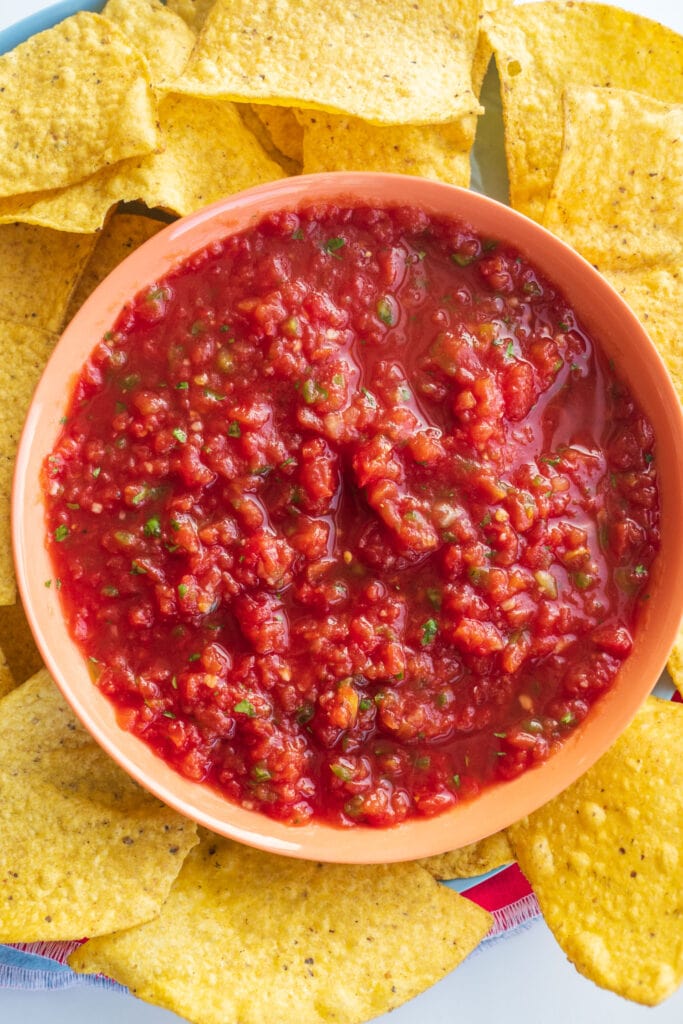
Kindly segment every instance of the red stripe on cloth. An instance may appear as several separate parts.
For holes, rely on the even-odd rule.
[[[671,699],[674,702],[683,703],[683,696],[679,691],[675,691]]]
[[[503,908],[531,894],[532,889],[516,863],[512,864],[494,876],[470,888],[463,894],[484,909],[492,912]]]

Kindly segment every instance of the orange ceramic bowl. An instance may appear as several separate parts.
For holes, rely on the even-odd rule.
[[[676,394],[657,352],[638,321],[611,287],[578,255],[530,220],[476,193],[417,178],[382,174],[342,173],[284,179],[221,201],[164,229],[125,260],[96,290],[62,335],[37,389],[26,422],[17,460],[13,496],[13,537],[18,581],[30,624],[50,672],[85,727],[126,772],[167,804],[215,832],[275,853],[333,862],[389,862],[426,856],[467,845],[508,825],[552,798],[588,769],[625,728],[658,679],[676,635],[683,607],[683,565],[680,542],[680,518],[683,512],[683,421]],[[66,629],[57,592],[44,586],[53,571],[44,540],[46,533],[40,478],[41,466],[59,434],[72,385],[95,343],[112,325],[126,300],[176,267],[184,258],[222,236],[247,228],[267,212],[296,209],[317,200],[378,206],[404,204],[463,219],[481,234],[511,243],[562,290],[588,331],[614,361],[655,429],[661,508],[661,549],[652,571],[650,593],[632,650],[612,687],[560,749],[548,761],[512,781],[494,785],[475,799],[433,818],[415,819],[385,830],[359,826],[345,830],[320,823],[292,827],[234,805],[209,788],[180,777],[137,738],[118,727],[113,707],[92,682],[83,657]]]

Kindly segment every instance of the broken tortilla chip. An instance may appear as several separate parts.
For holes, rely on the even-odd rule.
[[[196,827],[142,790],[108,757],[77,722],[45,669],[0,700],[0,721],[3,734],[13,737],[0,751],[0,942],[18,942],[55,939],[74,939],[128,927],[156,916],[188,852],[196,842]]]
[[[494,52],[501,82],[511,206],[540,221],[559,165],[562,140],[562,95],[568,86],[608,86],[637,92],[670,103],[680,102],[683,71],[683,36],[645,17],[606,4],[548,1],[517,4],[484,17],[483,28]]]
[[[234,104],[194,99],[190,97],[169,95],[161,102],[159,114],[164,143],[164,151],[122,162],[73,187],[0,201],[0,222],[17,220],[73,232],[93,232],[102,226],[110,210],[120,201],[143,201],[149,209],[159,207],[183,216],[233,192],[284,176],[281,167],[267,156],[255,137],[244,125]]]
[[[514,858],[506,832],[500,832],[462,848],[420,860],[417,862],[437,879],[444,880],[473,877],[486,873],[511,862]]]
[[[566,955],[582,973],[601,986],[642,1004],[655,1005],[671,994],[683,980],[683,943],[681,939],[681,869],[683,854],[683,705],[649,697],[629,728],[591,769],[557,798],[507,830],[514,853],[537,896],[546,921]]]
[[[151,152],[158,143],[155,104],[146,63],[122,32],[108,20],[96,14],[83,11],[28,40],[0,58],[0,150],[4,154],[0,167],[0,197],[64,186],[81,180],[101,168],[131,156]]]
[[[297,116],[303,128],[303,172],[308,173],[337,170],[359,170],[403,173],[433,178],[464,187],[469,186],[470,168],[469,150],[473,136],[469,140],[467,128],[457,121],[447,124],[419,126],[377,126],[361,120],[317,111],[298,110]]]
[[[465,0],[445,4],[439,0],[424,0],[418,5],[395,5],[382,0],[331,0],[323,6],[316,0],[217,0],[208,16],[184,74],[172,84],[173,90],[200,96],[320,109],[365,119],[380,124],[420,124],[449,121],[480,109],[471,88],[471,66],[477,38],[479,5]]]
[[[418,865],[354,866],[314,863],[266,854],[208,834],[188,858],[157,920],[137,928],[92,940],[75,951],[68,962],[77,972],[104,972],[127,986],[138,996],[202,1024],[221,1024],[230,1019],[246,1024],[290,1020],[305,1024],[361,1022],[392,1009],[443,977],[467,956],[490,929],[491,916],[473,903],[442,886]]]
[[[601,270],[625,270],[683,262],[683,104],[669,105],[631,91],[600,88],[569,88],[564,95],[564,132],[561,156],[553,188],[543,215],[543,225],[565,240]],[[600,147],[592,144],[597,135],[601,141]]]

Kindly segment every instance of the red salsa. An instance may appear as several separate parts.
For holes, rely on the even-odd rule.
[[[91,664],[95,684],[115,703],[120,720],[184,776],[213,785],[232,801],[296,824],[318,817],[340,825],[389,826],[411,816],[436,814],[548,758],[610,685],[628,651],[660,536],[652,428],[558,290],[510,246],[481,237],[464,224],[405,208],[384,210],[323,205],[268,217],[251,229],[211,245],[134,299],[98,344],[76,383],[61,436],[44,467],[49,545],[71,632]]]

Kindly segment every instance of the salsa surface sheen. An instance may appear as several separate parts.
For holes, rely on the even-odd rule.
[[[201,252],[136,298],[97,346],[77,382],[60,439],[44,467],[49,547],[70,630],[91,664],[94,682],[115,703],[121,726],[137,734],[183,775],[218,788],[229,800],[296,824],[318,817],[340,825],[389,826],[414,815],[433,815],[548,758],[609,686],[632,645],[632,634],[660,537],[653,431],[559,292],[518,253],[456,221],[430,218],[418,210],[320,207],[276,215]]]

